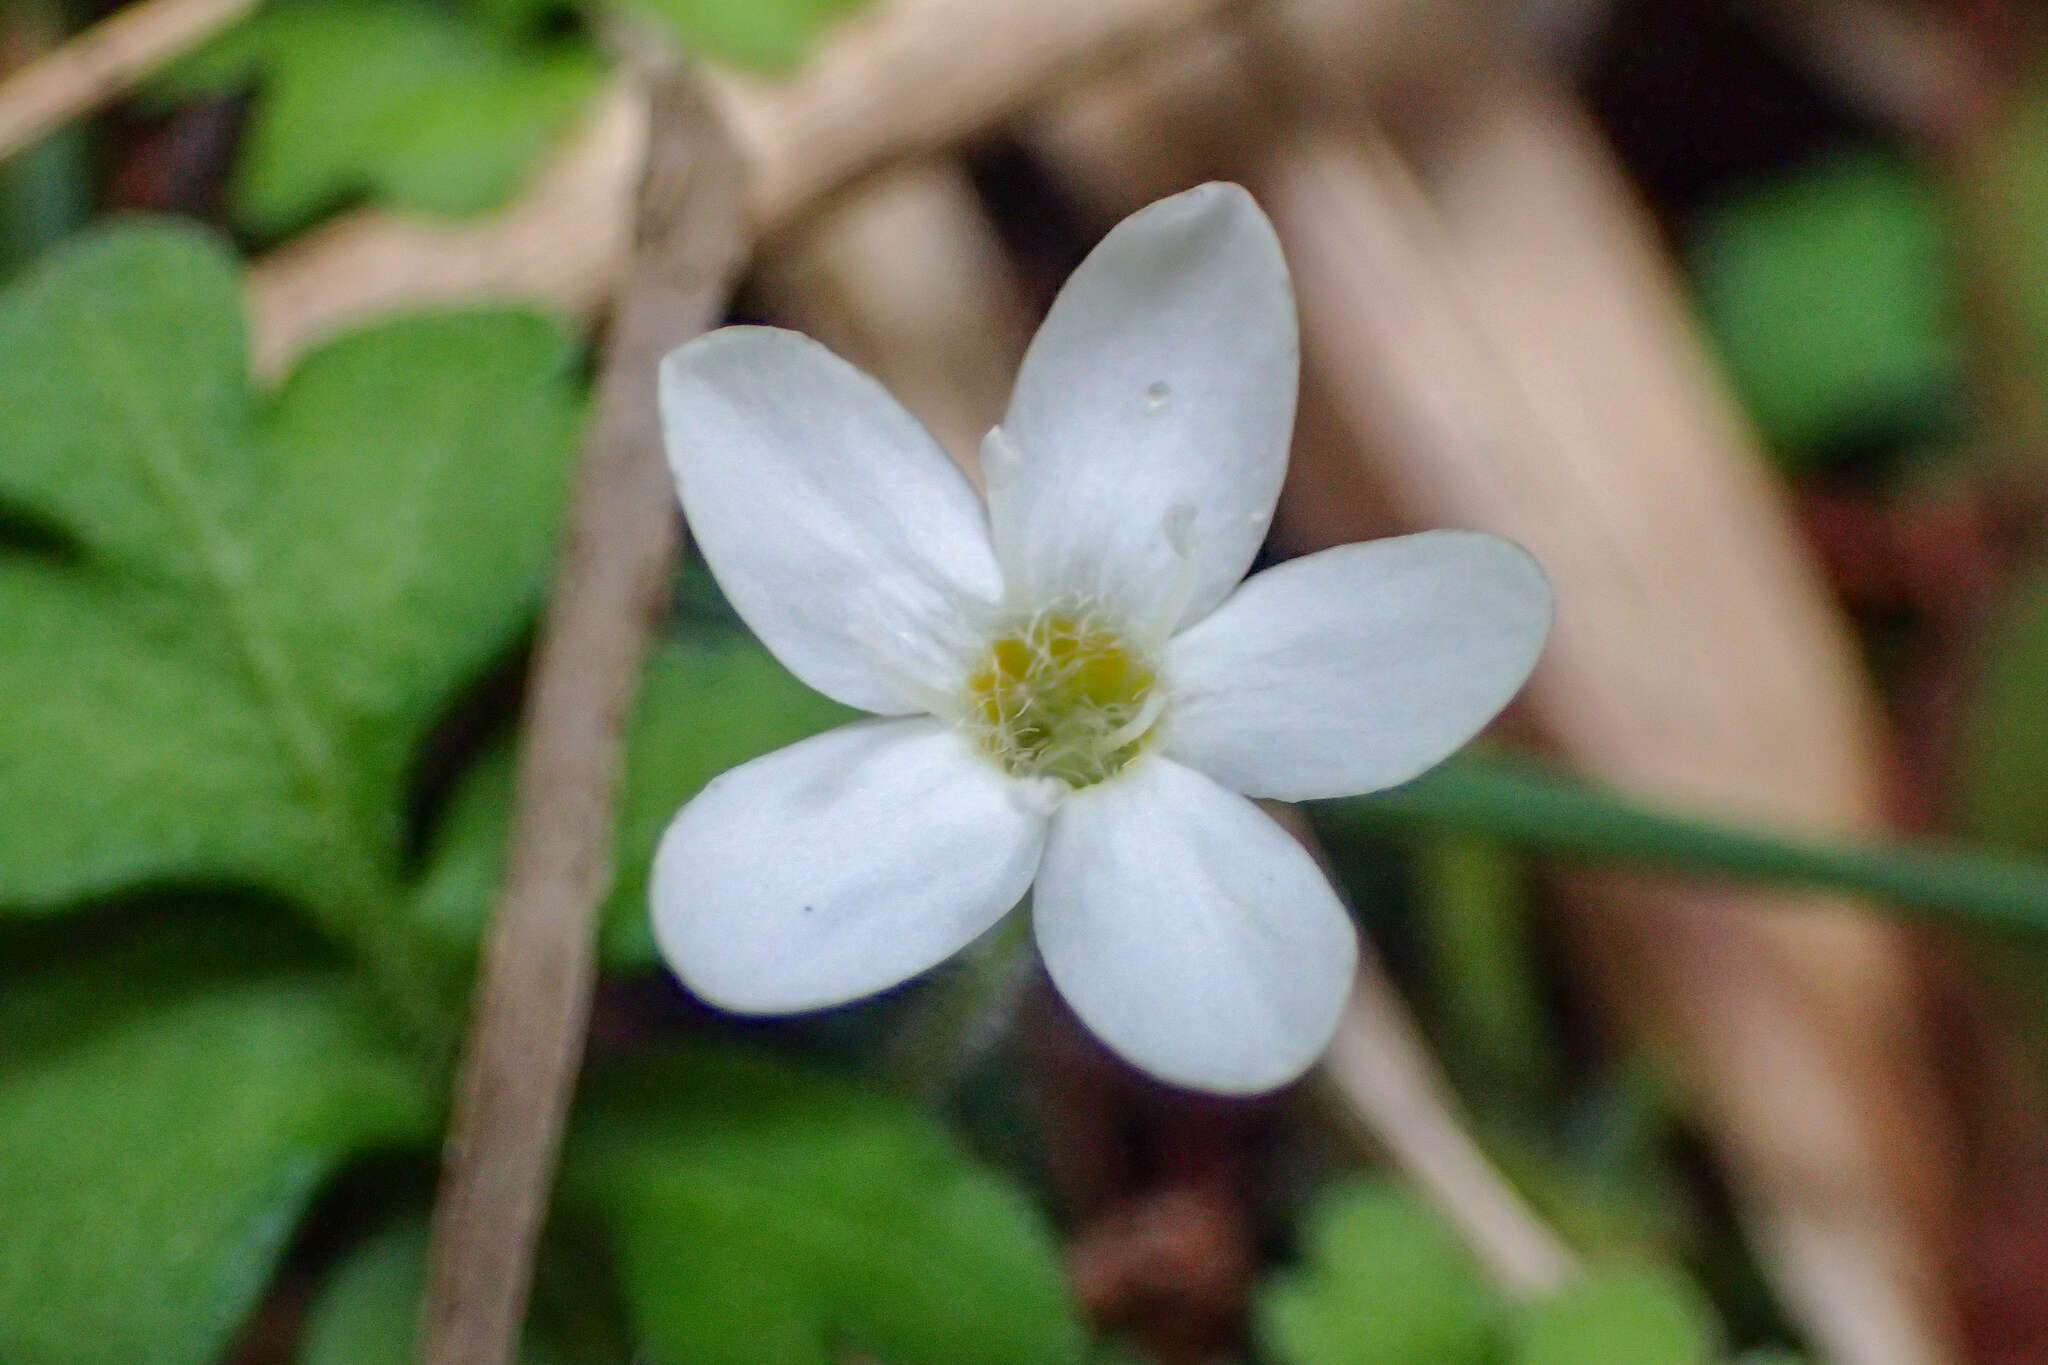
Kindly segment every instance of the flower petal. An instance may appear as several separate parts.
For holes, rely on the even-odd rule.
[[[669,460],[693,535],[728,600],[769,649],[805,683],[846,704],[883,715],[925,710],[929,693],[950,690],[968,649],[964,611],[999,598],[1001,586],[980,498],[931,437],[874,381],[803,335],[771,328],[733,326],[704,335],[669,355],[660,367],[662,421]]]
[[[740,1012],[794,1012],[831,1005],[886,989],[941,961],[989,928],[1022,898],[1038,865],[1046,821],[1009,780],[948,725],[917,719],[856,722],[752,761],[713,780],[671,823],[657,850],[650,891],[655,937],[668,964],[690,988],[712,1004]]]
[[[1263,540],[1284,474],[1298,379],[1298,343],[1291,283],[1273,230],[1248,193],[1234,184],[1204,185],[1144,208],[1110,232],[1068,281],[1026,353],[1002,429],[1015,458],[989,470],[990,498],[1004,570],[1034,606],[1077,592],[1116,601],[1139,628],[1170,612],[1166,628],[1206,615],[1243,576]]]
[[[1509,541],[1479,532],[1438,531],[1332,548],[1258,573],[1217,611],[1170,643],[1166,669],[1173,690],[1163,750],[1235,790],[1257,797],[1299,800],[1363,793],[1408,781],[1470,740],[1517,693],[1539,655],[1551,618],[1551,591],[1540,567],[1528,553]]]
[[[1294,1079],[1321,1053],[1335,1027],[1356,963],[1356,933],[1319,868],[1298,844],[1255,805],[1168,759],[1145,755],[1114,780],[1075,792],[1055,814],[1032,904],[1036,937],[1055,985],[1087,1026],[1131,1063],[1171,1083],[1225,1093],[1255,1093]]]

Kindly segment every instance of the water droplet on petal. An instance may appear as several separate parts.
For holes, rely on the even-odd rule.
[[[1163,380],[1154,382],[1148,386],[1145,392],[1145,402],[1148,409],[1157,410],[1164,407],[1171,398],[1171,387]]]

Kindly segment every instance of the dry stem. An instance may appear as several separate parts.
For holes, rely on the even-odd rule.
[[[840,29],[815,60],[790,82],[773,85],[729,76],[716,80],[713,95],[732,128],[746,166],[749,211],[760,232],[792,228],[823,199],[869,171],[956,143],[1015,112],[1052,90],[1148,43],[1161,42],[1240,0],[890,0]],[[517,202],[492,217],[461,225],[378,208],[347,214],[258,264],[249,280],[256,349],[272,372],[324,335],[382,310],[507,297],[538,299],[585,317],[608,295],[592,284],[616,278],[629,234],[632,183],[617,173],[634,132],[612,113],[600,113],[585,136],[569,144]]]
[[[144,0],[103,21],[0,84],[0,161],[66,122],[119,95],[253,10],[260,0]]]
[[[651,625],[661,606],[677,526],[656,427],[654,390],[657,362],[666,350],[718,320],[744,247],[739,173],[722,128],[692,87],[674,78],[656,87],[636,263],[622,295],[570,514],[566,544],[539,644],[521,749],[508,871],[484,958],[434,1222],[420,1358],[429,1365],[503,1365],[515,1348],[562,1131],[581,1055],[593,981],[596,916],[610,877],[613,810],[624,734]]]
[[[1458,1117],[1449,1088],[1404,1002],[1368,948],[1337,1033],[1322,1064],[1322,1074],[1342,1098],[1347,1112],[1365,1126],[1458,1232],[1474,1256],[1502,1287],[1519,1296],[1538,1298],[1556,1291],[1576,1269],[1573,1255],[1492,1164]]]

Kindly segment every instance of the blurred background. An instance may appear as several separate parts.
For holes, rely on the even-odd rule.
[[[968,468],[1052,292],[1103,231],[1142,204],[1208,178],[1247,184],[1279,228],[1300,296],[1305,374],[1294,460],[1265,560],[1429,525],[1485,526],[1532,547],[1557,588],[1558,627],[1530,690],[1475,753],[1394,794],[1276,813],[1328,863],[1373,949],[1328,1059],[1297,1088],[1252,1102],[1177,1093],[1124,1068],[1071,1020],[1015,929],[880,1001],[795,1021],[740,1023],[693,1003],[659,967],[643,918],[647,860],[673,809],[723,768],[845,719],[768,659],[690,556],[645,543],[667,586],[630,724],[591,1024],[519,1358],[534,1365],[896,1365],[1243,1362],[1247,1365],[2039,1365],[2048,1341],[2048,15],[2026,0],[396,0],[0,0],[0,1361],[8,1365],[379,1365],[411,1359],[439,1158],[478,946],[503,880],[534,643],[565,524],[594,544],[658,482],[604,504],[578,453],[654,461],[650,358],[720,319],[800,327],[881,378]]]

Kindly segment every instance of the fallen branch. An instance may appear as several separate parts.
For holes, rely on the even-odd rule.
[[[542,626],[520,752],[508,869],[481,968],[433,1227],[420,1356],[427,1365],[501,1365],[511,1358],[524,1312],[534,1257],[583,1044],[593,982],[596,917],[610,877],[613,813],[625,731],[650,630],[660,611],[678,525],[656,425],[655,374],[661,354],[719,319],[744,249],[739,170],[723,130],[693,86],[674,76],[655,85],[635,263],[621,295],[550,606]]]
[[[0,84],[0,160],[7,158],[67,122],[132,89],[137,84],[256,8],[260,0],[142,0],[76,37]]]
[[[745,166],[750,221],[763,234],[791,228],[822,200],[871,171],[955,144],[1063,86],[1243,0],[894,0],[844,25],[795,79],[776,86],[732,76],[714,78],[712,97],[731,129]],[[568,144],[517,201],[497,214],[462,224],[383,209],[359,209],[288,245],[254,267],[249,284],[255,348],[267,372],[282,370],[302,349],[343,326],[395,309],[511,298],[537,300],[586,319],[603,305],[630,241],[632,117],[607,104],[582,137]]]
[[[322,339],[376,315],[436,303],[528,301],[588,322],[614,297],[633,246],[633,206],[648,153],[648,107],[645,86],[625,79],[601,96],[582,127],[540,172],[529,190],[510,206],[481,218],[459,221],[378,211],[348,214],[278,248],[250,269],[247,288],[254,364],[260,374],[281,375],[301,352]]]
[[[718,79],[715,90],[748,166],[749,201],[757,226],[772,231],[790,223],[820,199],[890,162],[947,149],[1051,92],[1099,72],[1108,64],[1162,42],[1239,0],[890,0],[844,25],[793,81],[773,85],[733,76]]]

